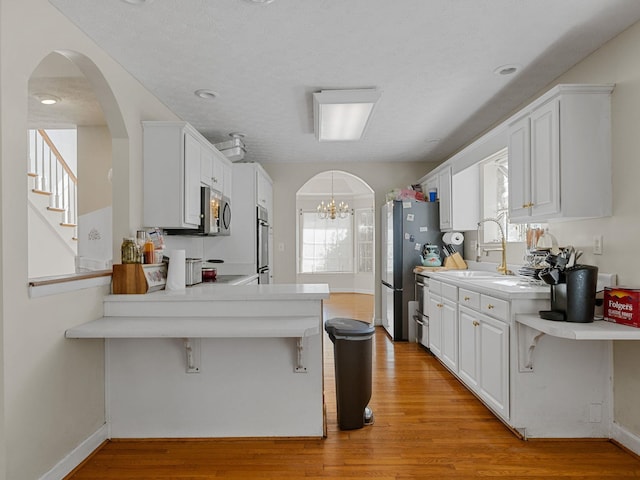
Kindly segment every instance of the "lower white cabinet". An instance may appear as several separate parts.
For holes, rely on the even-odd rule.
[[[460,356],[458,372],[460,379],[498,414],[509,419],[509,325],[506,323],[460,305],[459,310],[459,346]]]
[[[457,306],[456,302],[441,295],[430,291],[429,306],[429,339],[431,352],[437,357],[453,372],[457,372],[458,366],[458,325]],[[445,284],[441,284],[444,286],[451,287]],[[457,294],[453,292],[454,297]]]

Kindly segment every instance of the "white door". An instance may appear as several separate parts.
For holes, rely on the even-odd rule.
[[[484,316],[479,316],[480,320],[480,394],[497,413],[502,414],[505,418],[509,418],[509,327],[506,323]]]
[[[529,205],[531,201],[530,186],[530,121],[528,116],[527,116],[509,127],[508,156],[509,212],[510,219],[523,218],[528,217],[530,212]]]
[[[184,163],[183,167],[184,181],[183,185],[184,189],[183,193],[184,203],[184,223],[195,226],[200,225],[200,189],[201,161],[200,153],[201,147],[199,141],[189,133],[185,132],[184,137]]]
[[[555,100],[535,110],[531,116],[531,216],[543,215],[547,216],[558,212],[560,208],[559,189],[559,164],[560,160],[559,127],[559,101]]]
[[[443,230],[452,228],[452,172],[451,167],[447,167],[438,174],[438,181],[439,189],[438,193],[439,201],[440,229]]]
[[[429,347],[432,353],[438,358],[442,358],[442,309],[444,306],[439,295],[430,294],[429,303]]]
[[[442,350],[442,361],[454,372],[458,372],[458,332],[457,311],[456,304],[443,298],[441,312],[441,326],[442,342],[441,346]]]
[[[458,372],[460,377],[465,384],[475,392],[478,388],[478,370],[479,358],[480,324],[476,318],[476,313],[460,308],[459,313],[459,355]]]

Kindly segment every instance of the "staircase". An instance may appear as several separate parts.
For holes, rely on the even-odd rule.
[[[29,180],[28,203],[29,242],[28,249],[28,278],[75,273],[78,249],[77,226],[77,178],[44,130],[29,130],[29,157],[28,174]]]
[[[31,193],[46,198],[46,201],[39,201],[31,196],[32,204],[49,212],[53,212],[54,216],[44,216],[53,219],[52,224],[56,223],[63,229],[55,228],[65,240],[77,241],[77,178],[68,165],[58,150],[44,130],[29,130],[29,163],[28,176],[32,178]]]

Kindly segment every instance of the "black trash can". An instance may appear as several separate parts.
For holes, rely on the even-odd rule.
[[[373,424],[373,415],[367,406],[371,396],[372,372],[372,340],[375,330],[373,326],[366,322],[348,318],[333,318],[325,322],[325,328],[334,346],[334,355],[337,409],[338,422],[340,429],[345,430],[362,428],[366,424]]]

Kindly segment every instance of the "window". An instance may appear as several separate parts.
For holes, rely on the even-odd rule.
[[[482,187],[482,218],[493,218],[499,220],[503,228],[507,242],[524,242],[526,238],[526,231],[528,227],[538,227],[543,225],[513,224],[509,223],[509,214],[508,153],[506,148],[484,160],[481,165]],[[487,243],[500,242],[500,236],[499,227],[493,222],[485,222],[482,226],[484,234],[482,238],[478,239],[480,243]]]
[[[355,215],[356,229],[357,273],[373,273],[374,244],[373,242],[374,232],[374,211],[372,207],[365,209],[356,209]]]
[[[300,236],[301,250],[299,273],[352,273],[354,269],[353,260],[353,243],[353,216],[349,214],[346,218],[326,219],[320,219],[315,211],[304,211],[300,210]]]

